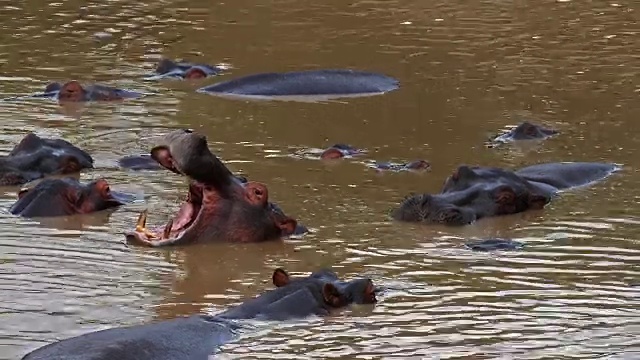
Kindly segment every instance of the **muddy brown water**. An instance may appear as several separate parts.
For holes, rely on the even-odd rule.
[[[76,79],[157,93],[141,100],[65,108],[48,101],[33,100],[0,104],[0,145],[5,153],[28,131],[66,139],[88,150],[96,160],[96,169],[81,175],[84,180],[105,176],[115,189],[138,193],[143,200],[110,213],[42,223],[13,217],[7,210],[15,198],[17,189],[2,189],[0,227],[0,359],[15,359],[46,343],[95,330],[202,312],[214,313],[270,288],[269,277],[276,266],[301,274],[327,265],[346,278],[365,275],[389,289],[375,306],[355,306],[327,318],[258,325],[235,342],[225,346],[217,358],[606,359],[640,359],[640,177],[640,40],[639,9],[634,1],[323,1],[135,2],[0,2],[0,97],[37,92],[52,80]],[[152,224],[165,223],[186,191],[185,180],[166,171],[133,173],[116,169],[119,156],[147,151],[155,138],[177,127],[190,127],[209,136],[212,147],[232,170],[268,184],[271,197],[288,213],[315,230],[314,234],[280,243],[241,245],[217,244],[167,250],[125,247],[121,233],[132,228],[138,213],[148,207]],[[550,161],[609,161],[625,165],[622,172],[592,187],[567,192],[541,211],[487,220],[462,228],[415,226],[390,222],[386,212],[410,192],[435,192],[457,165],[465,163],[513,168]],[[400,78],[402,89],[382,96],[316,103],[239,101],[196,94],[197,87],[249,73],[337,67],[377,71]],[[229,64],[235,67],[222,77],[196,82],[142,82],[160,56]],[[526,118],[561,130],[561,135],[535,146],[488,149],[482,144],[489,135]],[[300,148],[325,146],[341,141],[371,150],[367,157],[330,164],[287,156]],[[426,174],[376,174],[361,161],[429,159],[434,169]],[[521,252],[472,253],[461,245],[469,238],[509,237],[527,244]],[[109,39],[94,39],[95,32],[112,33]]]

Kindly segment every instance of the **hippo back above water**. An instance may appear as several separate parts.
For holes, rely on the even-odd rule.
[[[251,75],[218,83],[197,90],[199,92],[212,94],[244,96],[308,96],[337,95],[380,94],[398,89],[399,85],[398,80],[382,74],[343,69],[327,69],[325,70],[313,70],[279,73],[263,73]]]

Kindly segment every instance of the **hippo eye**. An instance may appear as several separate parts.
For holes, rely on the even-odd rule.
[[[515,200],[516,196],[514,192],[511,188],[507,187],[502,187],[497,190],[495,197],[495,199],[496,203],[501,204],[512,204]]]

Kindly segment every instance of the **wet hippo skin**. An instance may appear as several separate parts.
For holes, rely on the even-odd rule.
[[[177,130],[170,133],[163,139],[162,143],[151,150],[151,157],[165,168],[175,173],[187,176],[191,179],[187,198],[174,218],[159,232],[153,232],[146,229],[146,212],[141,213],[135,231],[125,234],[128,242],[147,246],[158,246],[179,245],[202,241],[257,242],[277,239],[293,234],[297,227],[297,221],[285,215],[279,207],[275,207],[269,202],[268,189],[264,184],[251,181],[243,183],[229,171],[227,167],[210,151],[205,137],[190,130]]]
[[[50,175],[55,175],[76,173],[84,169],[93,167],[93,160],[89,154],[66,141],[61,139],[44,139],[30,132],[5,156],[0,156],[0,186],[20,185]]]
[[[217,75],[223,72],[226,68],[219,66],[214,66],[206,64],[202,64],[180,61],[173,61],[169,59],[162,59],[158,64],[155,70],[155,75],[145,78],[148,80],[157,80],[166,78],[183,79],[202,79],[211,76]]]
[[[313,70],[279,73],[265,73],[255,74],[214,84],[197,90],[199,92],[213,94],[223,94],[243,96],[293,96],[316,95],[378,94],[396,90],[399,86],[398,80],[385,75],[369,72],[341,69],[328,69],[324,70]]]
[[[19,190],[18,199],[9,209],[12,214],[30,218],[39,217],[45,217],[66,216],[78,214],[86,214],[111,208],[126,204],[131,199],[127,195],[111,191],[108,183],[103,179],[98,179],[87,184],[82,184],[74,178],[53,178],[41,180],[35,187]]]
[[[131,155],[122,157],[118,161],[119,166],[126,169],[135,170],[158,170],[162,169],[158,162],[153,159],[151,155],[145,154],[140,155]]]
[[[76,102],[99,101],[114,101],[140,97],[143,95],[137,92],[115,88],[97,84],[88,85],[83,87],[78,81],[73,80],[62,84],[56,82],[49,84],[45,89],[45,93],[35,95],[35,97],[50,97],[55,98],[61,102]]]
[[[525,121],[510,131],[496,137],[490,141],[491,144],[504,143],[523,140],[539,140],[546,139],[554,135],[558,134],[558,131]]]
[[[447,178],[440,194],[422,194],[409,196],[390,214],[395,220],[410,222],[435,223],[450,225],[465,225],[485,217],[513,214],[532,209],[542,209],[559,191],[586,185],[605,178],[620,168],[616,164],[601,163],[573,162],[575,163],[553,163],[536,165],[513,171],[497,168],[460,166],[452,175]]]
[[[337,159],[359,155],[363,154],[365,150],[358,149],[350,145],[346,144],[339,143],[331,146],[322,151],[320,158],[324,160]]]
[[[416,160],[406,163],[379,162],[372,163],[368,166],[378,171],[389,171],[393,172],[408,171],[419,171],[428,170],[431,168],[431,164],[428,161],[420,159],[421,160]]]
[[[121,167],[133,170],[157,170],[164,169],[160,164],[149,155],[142,154],[144,155],[132,155],[121,158],[118,162]],[[286,216],[280,207],[276,204],[269,201],[268,206],[271,210],[276,218],[286,219]],[[301,235],[309,232],[308,228],[298,222],[294,231],[291,235]],[[238,175],[233,175],[239,183],[245,184],[249,182],[246,177]]]
[[[370,304],[376,303],[375,288],[371,280],[362,278],[342,282],[331,270],[321,270],[306,277],[291,278],[284,269],[276,269],[272,277],[276,288],[216,315],[197,315],[148,324],[102,330],[59,341],[39,348],[24,356],[22,360],[113,360],[205,360],[221,346],[233,340],[242,325],[237,320],[246,319],[279,320],[329,314],[331,310],[343,308],[353,303]]]

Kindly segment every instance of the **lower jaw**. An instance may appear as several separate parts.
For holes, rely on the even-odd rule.
[[[141,245],[154,246],[159,243],[170,243],[178,241],[190,227],[195,220],[190,221],[179,229],[172,229],[173,221],[172,219],[164,228],[159,228],[152,230],[146,229],[147,210],[144,210],[140,215],[137,222],[135,231],[125,233],[125,237],[128,243],[137,243]]]

